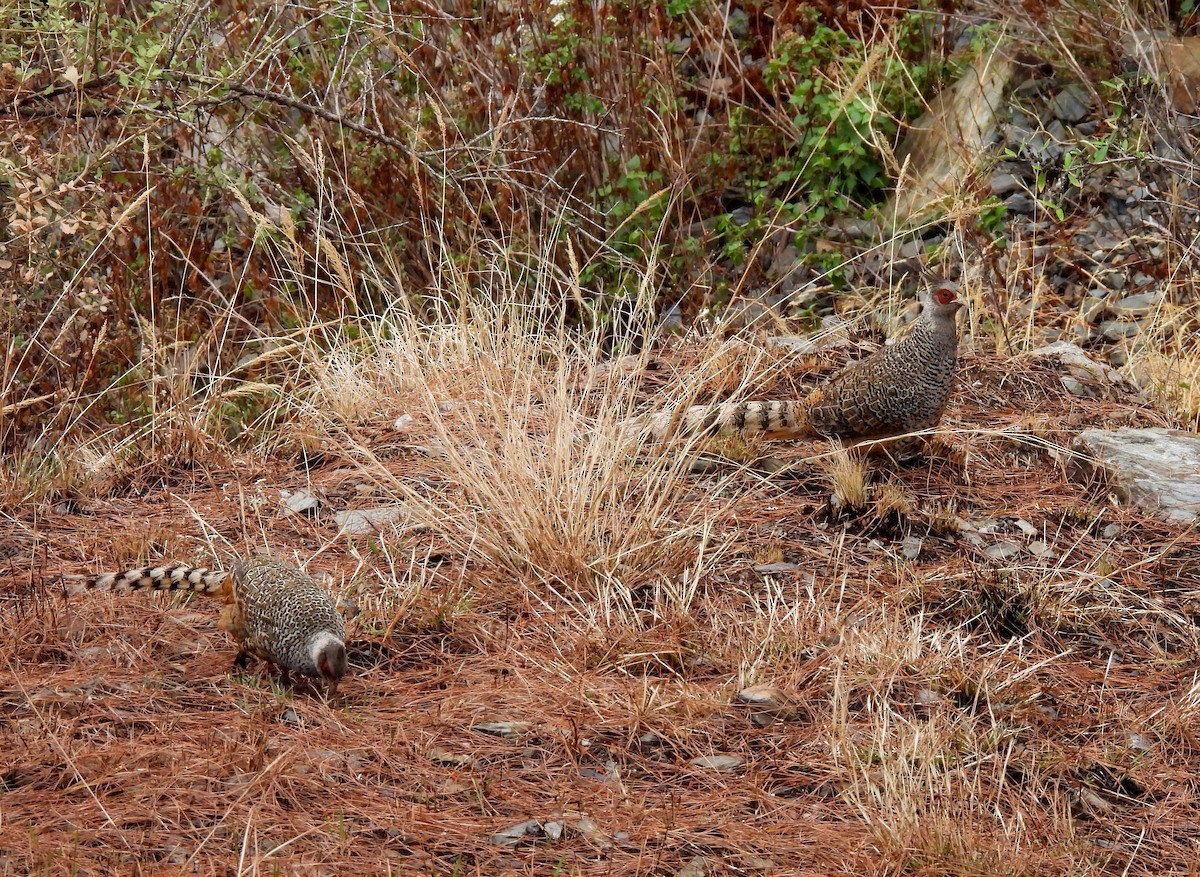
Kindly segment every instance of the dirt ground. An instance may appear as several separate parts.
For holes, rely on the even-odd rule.
[[[1200,594],[1197,534],[1115,504],[1104,484],[1071,478],[1063,448],[1086,425],[1163,425],[1163,417],[1132,395],[1082,400],[1062,390],[1054,364],[970,359],[945,425],[969,458],[878,466],[897,500],[852,511],[832,509],[828,482],[811,467],[769,477],[748,469],[735,483],[738,495],[709,538],[723,547],[686,613],[657,612],[637,631],[597,627],[526,595],[497,595],[505,576],[425,531],[397,537],[412,563],[388,565],[375,537],[341,538],[331,516],[282,515],[278,491],[312,484],[336,507],[355,504],[356,464],[332,456],[304,470],[288,459],[243,459],[235,469],[150,472],[110,496],[31,508],[0,523],[0,718],[0,874],[149,874],[1137,874],[1194,873],[1200,831],[1196,599]],[[349,675],[335,704],[305,684],[283,688],[262,665],[231,675],[232,648],[206,601],[98,594],[64,599],[59,575],[105,571],[146,558],[217,562],[228,546],[250,551],[263,546],[358,594],[365,610],[352,625]],[[436,478],[429,457],[386,443],[380,430],[381,464],[405,479]],[[750,707],[737,696],[750,683],[773,686],[773,708]],[[712,475],[696,474],[691,503],[711,502]],[[784,443],[763,448],[784,461],[814,450]]]

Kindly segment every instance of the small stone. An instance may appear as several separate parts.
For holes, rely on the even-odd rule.
[[[900,544],[900,554],[907,560],[914,560],[918,558],[921,552],[923,541],[918,537],[910,535],[905,538]]]
[[[371,535],[379,532],[390,525],[407,518],[409,511],[405,506],[390,506],[373,509],[347,510],[338,512],[333,516],[341,534],[359,536]]]
[[[1114,320],[1108,320],[1101,323],[1100,330],[1103,335],[1107,340],[1115,342],[1127,338],[1132,337],[1140,332],[1143,327],[1140,322],[1126,322]]]
[[[546,838],[551,841],[556,841],[563,835],[564,824],[559,821],[549,821],[542,826]]]
[[[1102,532],[1102,537],[1106,539],[1114,539],[1120,535],[1122,531],[1121,525],[1114,523],[1105,526]]]
[[[998,173],[992,176],[990,186],[992,195],[1003,198],[1015,192],[1024,190],[1026,186],[1024,180],[1018,175],[1011,173]]]
[[[1056,118],[1070,124],[1074,124],[1083,121],[1089,113],[1090,97],[1086,90],[1081,84],[1071,83],[1051,99],[1047,105],[1047,110]]]
[[[441,747],[432,747],[427,753],[427,757],[434,762],[447,765],[460,767],[470,765],[473,760],[471,755],[463,753],[454,753]]]
[[[744,759],[737,756],[720,754],[692,758],[689,763],[699,768],[727,772],[735,770],[745,764]]]
[[[803,567],[794,563],[780,562],[759,564],[752,567],[753,571],[766,575],[773,575],[783,573],[803,572]]]
[[[393,428],[397,431],[402,431],[406,429],[415,421],[412,415],[406,413],[398,416],[393,424]]]
[[[294,708],[290,707],[278,716],[278,720],[282,723],[296,727],[304,725],[301,719]]]
[[[1113,309],[1124,314],[1134,316],[1144,316],[1156,308],[1162,298],[1158,293],[1148,292],[1124,297],[1112,305]]]
[[[539,837],[543,835],[543,825],[536,820],[528,820],[500,831],[491,835],[492,843],[503,846],[514,846],[527,837]]]
[[[1007,560],[1018,555],[1021,551],[1020,546],[1013,542],[1005,540],[985,548],[985,553],[990,557],[997,560]]]
[[[306,489],[302,489],[294,492],[285,490],[281,491],[282,509],[285,515],[303,514],[312,517],[316,516],[321,503],[320,499],[312,492]]]
[[[486,721],[471,726],[471,730],[508,739],[514,739],[518,738],[527,732],[531,726],[530,722],[507,721]]]
[[[1128,732],[1127,740],[1129,748],[1135,751],[1144,752],[1152,748],[1152,742],[1145,736],[1136,732]]]
[[[1039,540],[1033,542],[1028,545],[1027,549],[1033,556],[1044,559],[1053,559],[1054,555],[1052,548],[1044,541]]]
[[[759,684],[742,689],[737,696],[739,700],[745,703],[761,707],[777,708],[785,705],[787,699],[781,690],[773,686],[763,684]]]
[[[1094,398],[1097,394],[1091,389],[1073,377],[1067,376],[1061,376],[1061,383],[1066,390],[1073,395],[1083,398]]]
[[[1014,524],[1024,535],[1032,537],[1037,535],[1041,532],[1030,523],[1022,519],[1015,519]]]
[[[696,856],[679,870],[676,873],[675,877],[708,877],[712,872],[711,864],[707,858],[700,856]]]
[[[924,688],[919,690],[916,696],[916,703],[922,706],[929,707],[939,705],[944,701],[944,697],[938,692],[928,688]]]
[[[1022,192],[1016,192],[1005,199],[1004,204],[1006,210],[1010,213],[1018,215],[1028,215],[1034,213],[1035,203],[1030,196]]]

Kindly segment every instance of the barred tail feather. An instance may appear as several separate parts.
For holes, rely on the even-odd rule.
[[[807,416],[809,401],[778,401],[726,403],[692,406],[685,410],[673,409],[656,412],[626,421],[622,425],[627,432],[652,440],[661,440],[674,436],[724,436],[801,437],[812,433]]]
[[[82,590],[105,590],[128,591],[144,589],[190,591],[208,594],[227,592],[230,573],[182,564],[144,568],[100,575],[85,581]]]

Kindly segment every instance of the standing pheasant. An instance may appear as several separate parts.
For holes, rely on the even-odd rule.
[[[142,589],[191,591],[224,597],[224,603],[217,626],[228,632],[240,648],[233,665],[241,667],[253,655],[278,665],[286,678],[291,670],[323,680],[331,697],[346,671],[345,624],[331,596],[303,571],[271,558],[258,557],[237,561],[230,572],[215,571],[183,564],[178,564],[106,574],[84,580],[72,589],[78,592],[93,590],[133,591]]]
[[[675,435],[696,436],[710,435],[753,436],[771,439],[782,439],[824,436],[856,441],[888,438],[935,428],[940,422],[952,390],[957,363],[958,335],[955,316],[962,305],[957,284],[948,281],[937,284],[924,299],[922,315],[909,335],[845,367],[802,400],[720,403],[656,412],[623,422],[622,428],[655,440]]]

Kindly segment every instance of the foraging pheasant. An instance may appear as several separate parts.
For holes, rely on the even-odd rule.
[[[623,422],[622,429],[655,440],[673,435],[696,436],[708,435],[755,436],[771,440],[823,436],[855,441],[876,440],[932,429],[941,421],[952,389],[957,363],[958,336],[955,316],[963,305],[957,284],[947,281],[937,284],[924,299],[921,317],[907,336],[838,371],[803,400],[721,403],[655,412]]]
[[[228,632],[240,648],[233,665],[241,668],[252,654],[280,666],[286,678],[291,670],[324,680],[328,694],[332,696],[346,671],[345,624],[331,596],[305,573],[295,567],[270,558],[252,558],[235,562],[231,572],[214,571],[185,564],[177,564],[98,575],[73,586],[72,591],[105,590],[126,591],[146,589],[191,591],[221,596],[226,600],[218,621],[218,627]]]

